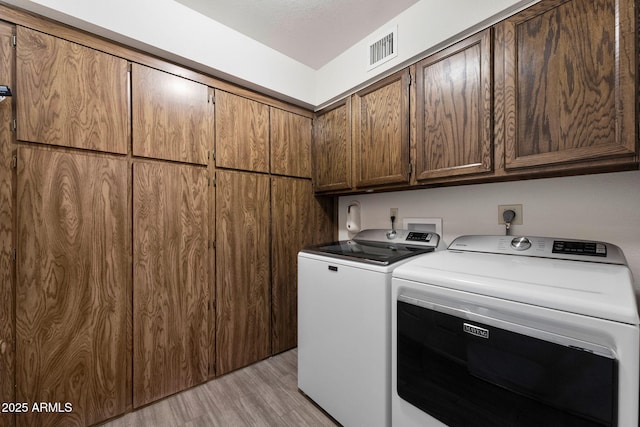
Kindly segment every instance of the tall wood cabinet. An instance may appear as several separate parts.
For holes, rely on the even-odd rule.
[[[128,72],[128,64],[126,60],[27,28],[18,25],[17,30],[16,63],[17,81],[16,95],[17,113],[17,140],[124,154],[128,153],[130,136]]]
[[[31,411],[17,416],[17,426],[54,425],[90,425],[122,413],[130,403],[130,383],[131,361],[127,350],[130,337],[131,289],[131,228],[128,180],[129,168],[126,160],[34,149],[23,147],[18,150],[17,198],[16,369],[16,402],[67,402],[73,405],[70,412],[39,413]]]
[[[216,361],[216,374],[221,375],[254,362],[270,356],[270,233],[269,226],[270,184],[268,175],[238,171],[218,170],[216,174]]]
[[[274,174],[306,178],[311,178],[311,154],[312,120],[306,117],[270,106],[270,172]]]
[[[491,30],[488,29],[419,62],[416,67],[416,133],[414,166],[414,181],[422,181],[437,178],[492,172],[492,83]]]
[[[592,166],[620,161],[633,161],[637,151],[636,108],[637,84],[636,9],[634,0],[546,0],[500,23],[496,28],[496,86],[496,146],[504,149],[504,167],[508,172],[531,168],[551,169]]]
[[[352,103],[353,123],[352,156],[355,179],[353,184],[357,188],[391,184],[405,183],[409,182],[409,156],[410,114],[409,108],[410,82],[410,73],[408,68],[386,78],[354,94]]]
[[[133,169],[133,262],[134,280],[133,305],[133,405],[137,407],[203,382],[208,377],[209,361],[209,341],[208,220],[208,186],[206,169],[193,166],[156,163],[135,163]]]

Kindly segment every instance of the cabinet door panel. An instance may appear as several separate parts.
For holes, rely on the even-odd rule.
[[[13,134],[11,130],[11,123],[13,116],[12,102],[0,102],[0,402],[16,402],[14,382],[15,360],[14,346],[15,334],[15,318],[13,314],[15,285],[14,278],[13,246],[14,238],[14,188],[12,163],[12,144]],[[14,50],[11,46],[11,38],[14,32],[14,26],[0,21],[0,73],[10,87],[14,87]],[[13,426],[14,414],[0,412],[0,426]]]
[[[315,190],[319,192],[350,189],[352,184],[351,119],[351,98],[348,98],[343,102],[326,111],[322,111],[316,116],[313,126],[313,136],[312,153],[314,184]]]
[[[269,172],[269,106],[225,92],[216,90],[215,95],[216,99],[215,118],[216,152],[216,166],[226,168],[247,170],[261,172]]]
[[[127,61],[95,50],[22,27],[17,27],[17,46],[16,50],[17,86],[16,94],[17,116],[17,140],[124,154],[128,153],[130,133],[129,108],[128,67]]]
[[[206,165],[207,161],[207,148],[213,145],[213,108],[209,98],[207,86],[170,74],[133,63],[132,76],[133,127],[133,155]]]
[[[208,374],[208,252],[207,247],[208,225],[207,178],[205,169],[192,166],[142,163],[134,165],[133,206],[134,267],[133,320],[134,329],[133,338],[133,405],[137,407],[205,381]]]
[[[240,172],[218,170],[216,174],[216,203],[217,207],[216,226],[217,313],[216,332],[216,374],[221,375],[270,356],[270,291],[269,196],[270,190],[269,177],[265,175]]]
[[[544,1],[505,21],[499,29],[504,32],[504,43],[496,49],[503,49],[504,63],[501,72],[505,103],[504,122],[505,164],[507,169],[558,164],[597,159],[632,156],[636,150],[635,105],[636,88],[635,79],[636,66],[634,2],[629,0],[574,0],[569,2],[559,1]]]
[[[355,173],[355,187],[361,187],[408,182],[409,154],[409,83],[410,79],[409,68],[389,77],[354,95],[353,108],[354,125],[353,134],[353,154]]]
[[[491,150],[492,144],[492,119],[491,100],[492,92],[491,69],[491,30],[486,30],[424,60],[417,64],[417,103],[416,180],[420,181],[440,177],[487,172],[492,170]]]
[[[312,124],[311,119],[276,108],[270,108],[270,137],[271,154],[270,158],[271,166],[271,173],[283,175],[307,178],[311,178],[311,138]]]
[[[126,161],[24,148],[19,149],[17,188],[18,238],[16,304],[16,402],[70,402],[73,412],[49,413],[30,412],[16,417],[18,426],[47,425],[90,425],[122,413],[130,403],[128,380],[130,372],[130,355],[128,351],[131,284],[130,241],[131,232],[128,182],[129,170]]]

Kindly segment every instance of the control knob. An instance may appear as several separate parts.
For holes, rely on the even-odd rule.
[[[511,247],[515,250],[519,251],[523,251],[529,249],[531,246],[531,241],[526,237],[517,237],[511,240]]]

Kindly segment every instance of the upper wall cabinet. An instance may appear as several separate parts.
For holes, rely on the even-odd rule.
[[[128,76],[128,63],[124,60],[83,46],[18,26],[17,31],[16,73],[17,79],[15,95],[17,108],[17,140],[124,154],[128,153],[130,135]]]
[[[311,178],[311,156],[310,152],[311,146],[312,124],[311,119],[306,117],[279,109],[270,107],[270,151],[271,173],[290,176],[307,178]]]
[[[258,102],[222,91],[216,90],[215,95],[216,109],[215,113],[216,167],[247,170],[259,172],[269,172],[270,163],[269,158],[269,107]]]
[[[603,161],[619,158],[633,159],[636,149],[635,110],[636,88],[635,28],[636,14],[633,0],[576,0],[570,1],[550,0],[541,2],[501,23],[496,29],[496,56],[502,60],[496,63],[496,144],[504,144],[504,161],[506,170],[542,166],[570,167],[572,163],[594,160]]]
[[[375,84],[353,95],[353,163],[355,175],[355,187],[361,187],[402,183],[409,181],[409,97],[410,73],[408,68],[386,78]]]
[[[352,184],[351,141],[351,98],[349,97],[326,110],[320,111],[314,120],[313,129],[312,159],[313,179],[315,191],[320,192],[343,190],[349,190]]]
[[[132,70],[133,136],[133,155],[206,165],[208,161],[207,150],[213,148],[214,116],[211,89],[202,84],[144,66],[133,63]]]
[[[492,172],[492,127],[491,30],[486,30],[465,40],[418,63],[416,69],[416,131],[415,180],[420,181],[443,177]]]

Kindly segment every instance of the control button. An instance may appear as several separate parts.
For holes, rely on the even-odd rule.
[[[531,246],[531,242],[528,238],[524,237],[517,237],[511,240],[511,246],[514,250],[521,251],[529,249]]]

